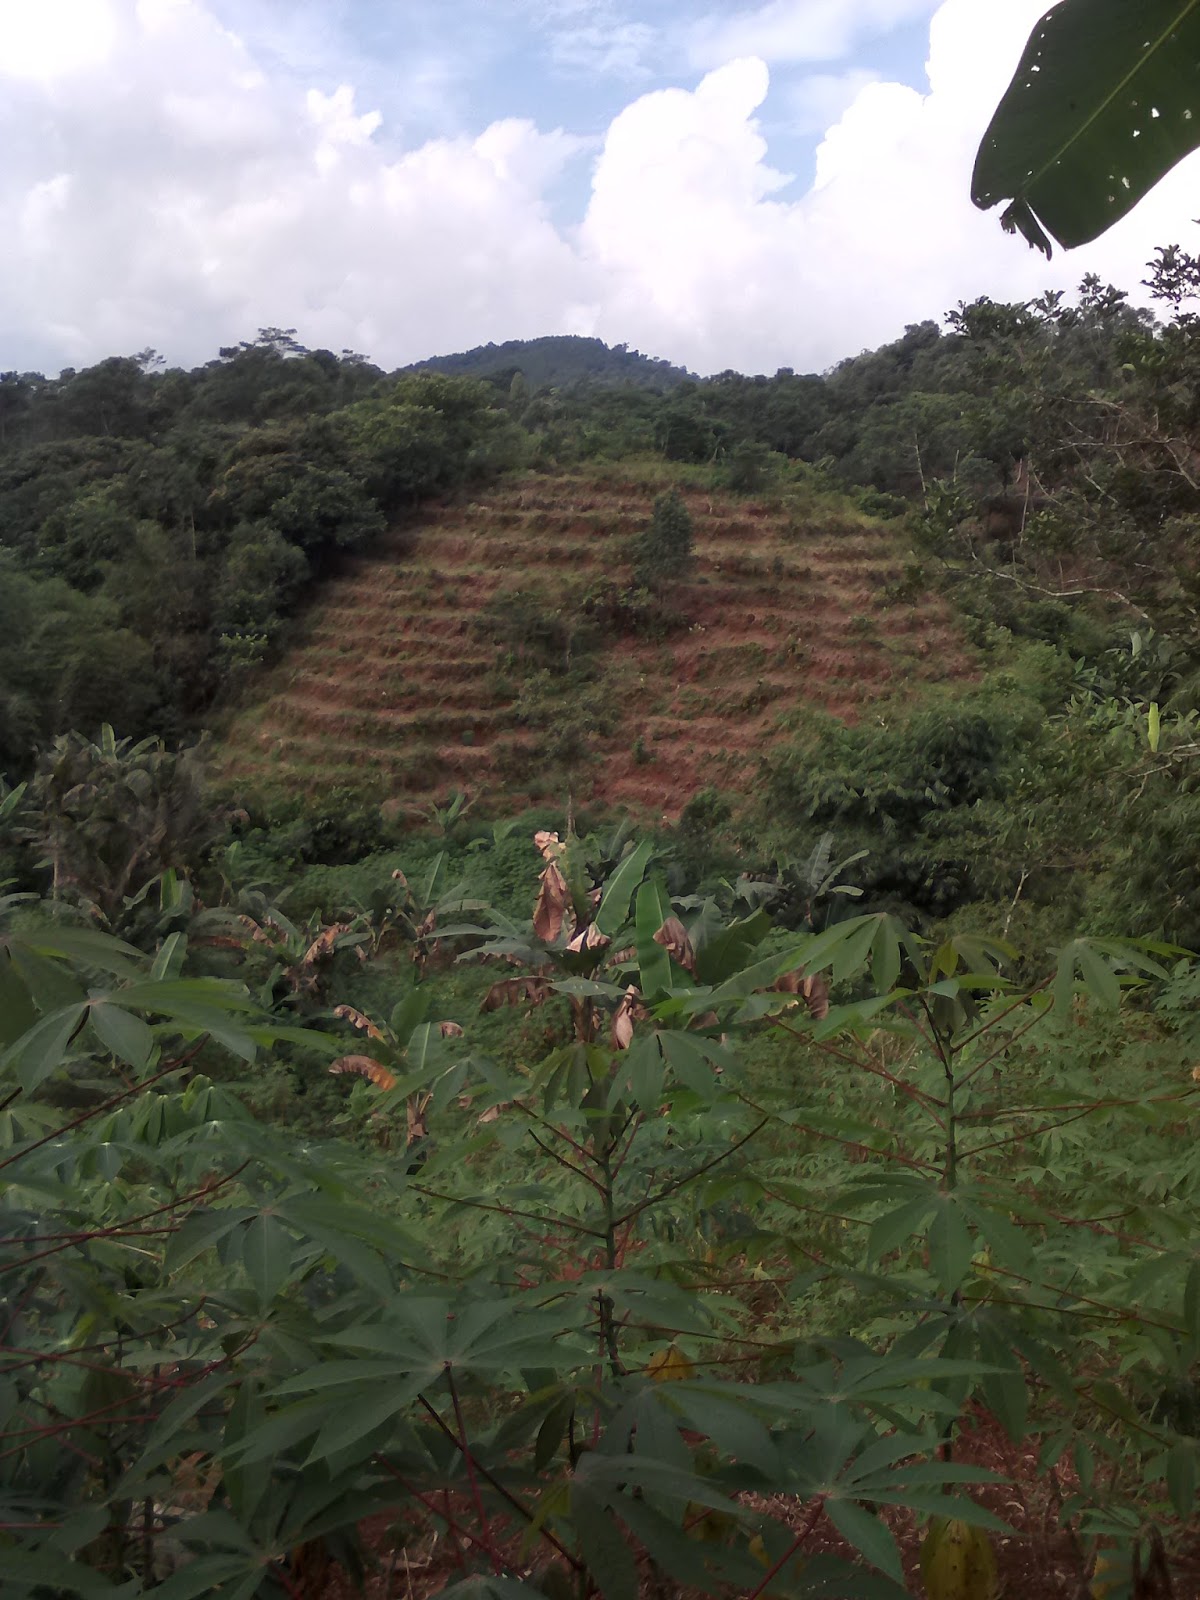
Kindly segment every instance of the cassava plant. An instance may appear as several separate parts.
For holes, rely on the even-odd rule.
[[[239,1596],[320,1595],[332,1560],[355,1571],[358,1525],[375,1511],[444,1533],[447,1584],[504,1600],[559,1591],[629,1600],[643,1590],[902,1597],[913,1575],[894,1538],[899,1518],[930,1519],[929,1593],[964,1548],[980,1594],[991,1570],[980,1533],[1000,1527],[965,1424],[985,1412],[1050,1469],[1069,1459],[1055,1513],[1079,1541],[1081,1578],[1102,1558],[1115,1595],[1159,1557],[1169,1573],[1192,1502],[1196,1453],[1186,1387],[1200,1347],[1200,1274],[1193,1247],[1200,1178],[1176,1130],[1199,1087],[1170,1055],[1171,1029],[1192,1011],[1187,967],[1162,948],[1075,942],[1040,982],[1016,989],[1007,946],[965,938],[929,945],[881,915],[784,938],[761,911],[730,922],[714,901],[672,902],[645,845],[587,874],[588,850],[543,840],[542,933],[492,917],[474,935],[494,956],[533,955],[527,972],[578,1009],[574,1037],[543,1060],[504,1068],[406,1012],[372,1045],[405,1071],[390,1091],[356,1087],[372,1113],[413,1092],[437,1094],[436,1140],[422,1167],[343,1141],[303,1145],[258,1123],[201,1072],[210,1052],[233,1052],[249,1072],[280,1042],[330,1062],[340,1044],[264,1018],[239,984],[189,977],[186,935],[170,934],[152,959],[97,933],[43,925],[18,906],[0,945],[0,1180],[5,1216],[0,1315],[0,1528],[7,1594]],[[1137,1056],[1132,1083],[1109,1077],[1126,989],[1142,992],[1141,1035],[1162,1037],[1161,1057]],[[103,1085],[103,1097],[62,1109],[64,1081]],[[1162,1017],[1148,1010],[1152,986],[1165,983]]]

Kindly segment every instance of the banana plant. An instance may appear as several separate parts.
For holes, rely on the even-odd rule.
[[[1051,236],[1068,249],[1093,240],[1126,215],[1171,168],[1200,144],[1196,80],[1200,51],[1200,2],[1193,0],[1058,0],[1036,24],[1013,77],[982,139],[970,190],[975,205],[986,210],[1007,199],[1001,225],[1051,256]]]
[[[328,1068],[333,1075],[351,1074],[363,1078],[388,1095],[403,1095],[406,1105],[406,1144],[410,1147],[429,1135],[428,1112],[453,1092],[453,1075],[444,1075],[429,1086],[431,1069],[453,1066],[439,1047],[441,1041],[463,1036],[463,1026],[451,1020],[428,1021],[432,997],[427,989],[415,988],[394,1007],[387,1024],[379,1024],[350,1004],[337,1004],[332,1014],[363,1036],[361,1049],[338,1057]]]

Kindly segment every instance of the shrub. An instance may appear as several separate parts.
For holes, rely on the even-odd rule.
[[[676,488],[656,497],[650,526],[636,544],[634,562],[634,585],[654,593],[670,582],[685,576],[690,566],[692,551],[692,518]]]

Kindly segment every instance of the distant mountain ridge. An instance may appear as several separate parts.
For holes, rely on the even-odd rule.
[[[477,378],[506,389],[518,372],[531,390],[581,383],[618,386],[624,384],[668,389],[696,377],[685,368],[629,349],[626,345],[610,346],[598,338],[573,335],[558,335],[479,346],[466,351],[430,358],[401,370],[405,372],[435,371],[455,376]]]

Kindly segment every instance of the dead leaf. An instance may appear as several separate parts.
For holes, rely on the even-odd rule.
[[[578,954],[590,950],[600,950],[606,948],[611,942],[610,938],[599,931],[594,924],[589,923],[569,941],[566,948],[569,952]]]
[[[685,970],[695,975],[695,954],[686,930],[678,918],[670,916],[653,936],[654,941],[664,947],[672,959]]]
[[[409,887],[407,878],[402,870],[398,868],[392,871],[391,876],[392,880],[398,882],[402,888],[406,889]]]
[[[627,989],[612,1019],[610,1034],[613,1049],[624,1050],[628,1048],[632,1040],[636,1022],[645,1020],[650,1015],[641,1001],[640,994],[636,987],[631,985]]]
[[[794,995],[804,1003],[809,1014],[816,1021],[823,1020],[829,1013],[829,996],[827,982],[819,975],[808,977],[802,967],[781,976],[771,987],[774,991]]]
[[[427,1094],[410,1096],[406,1104],[407,1138],[410,1145],[417,1139],[428,1137],[426,1114],[433,1095]]]
[[[377,1087],[385,1091],[395,1088],[397,1080],[391,1070],[373,1058],[358,1054],[343,1056],[331,1064],[328,1070],[332,1074],[355,1074],[365,1077]]]
[[[462,1037],[464,1032],[463,1026],[454,1021],[447,1020],[440,1022],[440,1033],[443,1038]]]
[[[560,839],[558,833],[539,830],[533,835],[535,845],[548,863],[554,862],[565,850],[565,845]]]
[[[532,1007],[544,1004],[553,992],[550,980],[535,976],[526,976],[519,978],[501,980],[490,987],[481,1004],[481,1011],[490,1012],[503,1007],[527,1004]]]
[[[534,931],[538,938],[548,943],[557,939],[562,929],[570,902],[567,883],[561,871],[553,861],[549,861],[540,876],[540,888],[533,916]]]
[[[300,965],[304,967],[311,967],[331,958],[335,951],[337,939],[343,934],[350,931],[350,923],[335,923],[324,929],[310,945],[303,956]]]
[[[367,1017],[353,1006],[347,1005],[339,1005],[334,1008],[334,1017],[350,1022],[356,1029],[366,1032],[369,1037],[379,1040],[384,1038],[383,1031]]]
[[[673,1343],[665,1349],[655,1353],[643,1368],[645,1376],[656,1382],[686,1381],[695,1377],[695,1368],[692,1361]]]

